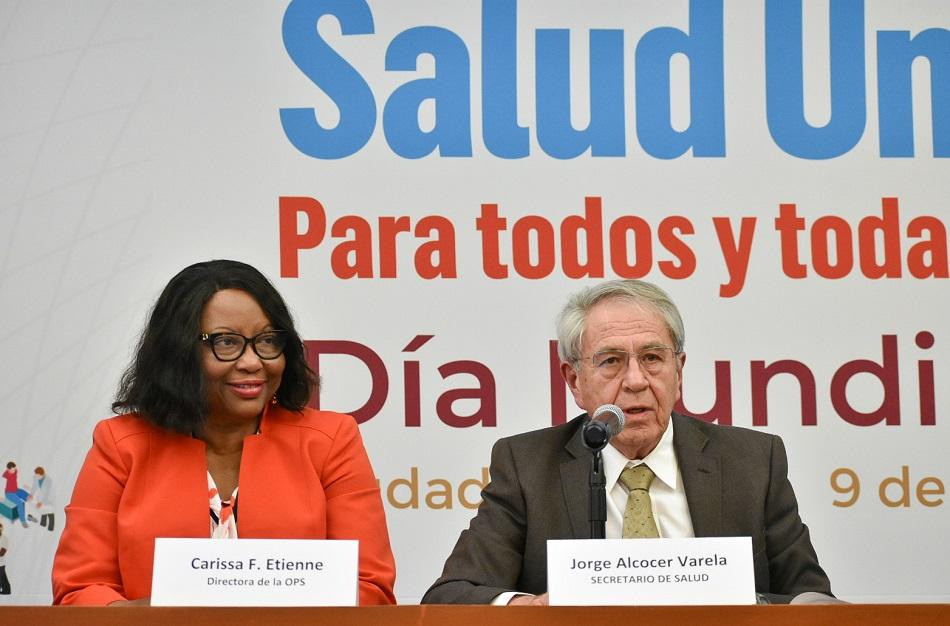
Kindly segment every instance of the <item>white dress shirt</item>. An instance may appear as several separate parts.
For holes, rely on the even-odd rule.
[[[607,495],[606,539],[622,538],[623,517],[628,497],[628,490],[618,479],[625,467],[634,467],[645,462],[656,476],[649,489],[653,514],[661,538],[675,538],[694,537],[694,533],[682,478],[673,446],[673,424],[671,419],[656,448],[642,460],[630,460],[610,444],[602,451]]]

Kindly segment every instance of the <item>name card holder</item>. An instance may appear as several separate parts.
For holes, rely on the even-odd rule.
[[[155,606],[356,606],[358,602],[358,540],[218,539],[174,538],[157,538],[155,544],[151,604]]]
[[[756,604],[751,541],[749,537],[718,538],[565,540],[549,540],[547,544],[549,602],[553,605],[737,605]]]

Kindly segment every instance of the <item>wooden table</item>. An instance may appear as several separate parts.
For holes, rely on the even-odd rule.
[[[902,624],[918,626],[950,626],[950,604],[875,605],[854,604],[850,605],[685,607],[502,607],[480,606],[418,606],[342,608],[272,608],[64,607],[10,606],[0,607],[0,622],[13,625],[36,626],[48,624],[86,626],[96,625],[169,626],[180,624],[195,626],[225,624],[229,626],[277,624],[287,626],[320,624],[410,626],[444,625],[457,626],[515,626],[539,624],[561,626],[628,624],[638,626],[716,625],[727,626],[799,626],[804,625],[853,626],[892,626]]]

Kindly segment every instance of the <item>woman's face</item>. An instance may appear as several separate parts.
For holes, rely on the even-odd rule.
[[[277,359],[263,360],[255,353],[251,345],[247,345],[242,355],[234,361],[224,362],[216,358],[208,342],[201,342],[201,362],[204,375],[208,410],[208,422],[222,425],[255,423],[266,405],[274,396],[280,384],[285,365],[285,357],[282,353]],[[201,318],[201,332],[209,334],[218,333],[235,333],[249,338],[268,330],[274,330],[269,320],[255,299],[247,292],[235,289],[226,289],[216,292],[205,306]]]

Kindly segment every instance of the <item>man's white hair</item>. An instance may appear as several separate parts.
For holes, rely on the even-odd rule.
[[[655,285],[645,281],[629,279],[618,279],[604,282],[581,290],[570,297],[558,316],[556,323],[559,356],[564,361],[575,364],[581,357],[581,342],[589,313],[598,303],[610,300],[622,300],[654,310],[663,318],[673,341],[673,348],[676,353],[682,352],[685,344],[685,330],[679,311],[667,293]]]

